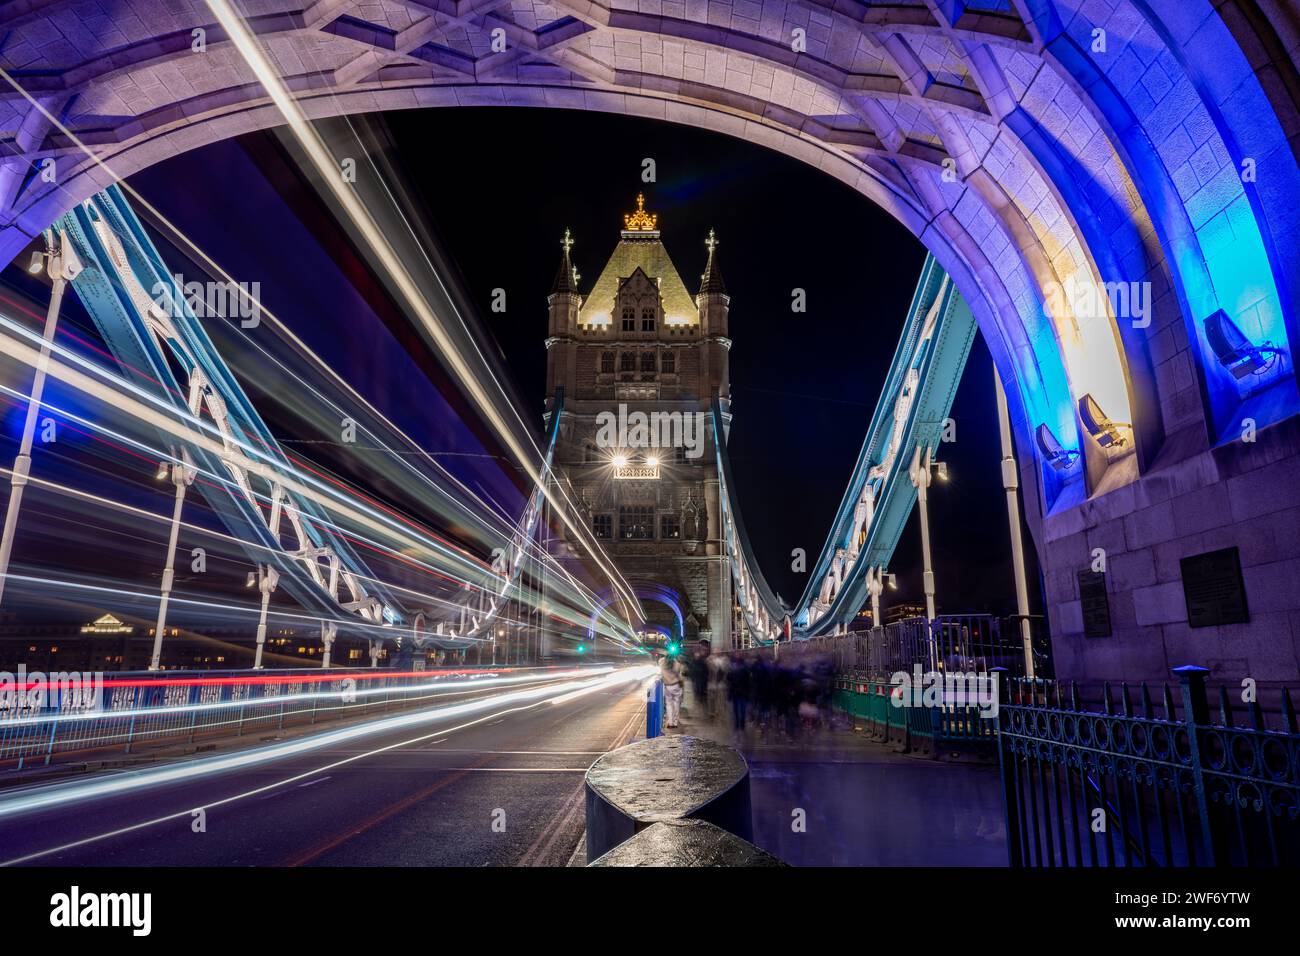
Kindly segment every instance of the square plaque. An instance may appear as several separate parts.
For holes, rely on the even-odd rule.
[[[1112,631],[1105,574],[1088,569],[1078,571],[1079,589],[1085,637],[1108,637],[1112,635]]]
[[[1248,622],[1249,616],[1240,563],[1238,548],[1234,546],[1181,559],[1180,564],[1189,625],[1194,628]]]

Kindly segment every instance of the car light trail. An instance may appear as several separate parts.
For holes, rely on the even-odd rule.
[[[554,695],[576,690],[615,687],[644,677],[645,668],[639,667],[599,676],[496,695],[487,698],[379,720],[306,738],[228,755],[200,759],[181,765],[131,771],[109,779],[52,785],[21,791],[0,799],[0,821],[39,810],[76,804],[99,798],[120,796],[149,788],[252,768],[378,734],[468,716],[503,705],[515,705],[483,716],[467,724],[439,730],[361,753],[259,788],[203,805],[200,809],[209,809],[282,786],[374,755],[427,740],[546,703]],[[190,814],[196,807],[94,838],[99,839]],[[4,867],[69,848],[62,847],[0,863]]]
[[[165,717],[171,715],[210,712],[266,704],[280,704],[327,700],[348,701],[352,698],[374,697],[383,694],[414,694],[421,691],[451,692],[570,678],[583,678],[608,672],[611,667],[593,667],[588,669],[485,677],[481,680],[442,682],[436,681],[402,687],[353,688],[336,691],[315,691],[235,700],[182,704],[152,708],[133,708],[118,710],[92,710],[73,713],[5,719],[1,725],[4,729],[40,724],[80,723],[136,717]],[[100,686],[246,686],[295,684],[308,681],[305,676],[268,681],[240,678],[221,678],[209,680],[103,681]],[[347,670],[337,670],[320,676],[319,680],[341,681],[353,677]],[[62,687],[95,686],[84,681],[72,681]],[[396,676],[390,673],[381,676]]]

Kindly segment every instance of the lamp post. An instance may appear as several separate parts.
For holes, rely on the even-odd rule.
[[[322,621],[321,628],[321,637],[323,646],[322,665],[322,669],[328,669],[330,666],[332,647],[337,635],[337,624],[333,622]]]
[[[273,566],[258,564],[256,572],[249,572],[247,587],[257,586],[262,595],[256,639],[255,661],[252,669],[262,669],[263,652],[266,639],[267,619],[270,596],[277,587],[280,575]]]
[[[186,492],[196,476],[197,471],[187,451],[182,448],[179,462],[164,463],[162,468],[175,486],[175,495],[166,560],[162,576],[160,592],[160,601],[149,671],[159,671],[169,600],[174,580],[174,568],[182,510]]]
[[[892,573],[885,573],[882,566],[868,567],[866,584],[870,595],[871,604],[873,628],[882,626],[880,611],[880,596],[886,584],[892,589],[896,589],[896,575]]]
[[[35,370],[20,448],[11,473],[11,494],[0,542],[0,601],[3,596],[24,489],[30,473],[32,446],[46,378],[51,346],[57,326],[62,299],[67,283],[80,274],[84,265],[68,242],[65,230],[44,232],[45,251],[34,251],[29,270],[33,274],[45,273],[53,280],[41,347]]]
[[[923,561],[923,586],[926,602],[926,613],[927,621],[932,621],[936,617],[935,600],[935,582],[932,566],[928,519],[928,489],[932,481],[932,467],[940,480],[947,480],[947,464],[932,462],[931,449],[918,447],[915,452],[913,462],[909,470],[909,476],[917,490]]]
[[[995,366],[994,371],[1002,457],[1001,464],[1003,483],[1006,491],[1018,612],[1022,640],[1025,668],[1025,676],[1032,679],[1035,675],[1032,650],[1032,638],[1029,617],[1029,606],[1023,544],[1020,528],[1020,515],[1018,495],[1018,471],[1014,455],[1008,408],[1006,396],[1000,377]]]

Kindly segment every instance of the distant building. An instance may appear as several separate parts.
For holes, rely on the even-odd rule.
[[[927,608],[922,604],[897,604],[891,606],[883,612],[883,616],[885,624],[893,623],[910,618],[925,617]]]
[[[712,437],[711,401],[718,394],[725,422],[729,421],[729,299],[718,267],[715,238],[709,235],[707,263],[695,295],[688,291],[661,240],[657,216],[646,211],[640,195],[635,212],[626,215],[618,243],[595,283],[584,293],[565,238],[563,255],[548,301],[546,418],[549,425],[557,392],[563,390],[564,410],[556,466],[571,482],[583,521],[639,596],[649,624],[666,627],[686,640],[708,638],[716,650],[733,647],[732,592],[730,570],[721,537],[720,486]],[[582,551],[568,531],[568,544]]]
[[[78,670],[111,672],[147,670],[151,656],[155,627],[131,624],[108,612],[87,624],[28,624],[16,622],[11,614],[0,625],[0,669],[15,671],[19,665],[42,672]],[[251,668],[255,649],[253,628],[219,628],[202,632],[169,626],[163,644],[162,669],[222,670]],[[269,629],[265,653],[267,667],[309,667],[319,665],[323,648],[317,630],[288,627]],[[341,634],[334,648],[334,666],[368,666],[370,662],[366,642],[346,639]],[[380,659],[381,666],[388,664],[386,649]]]

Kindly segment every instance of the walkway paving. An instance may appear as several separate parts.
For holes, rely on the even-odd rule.
[[[1006,866],[1005,831],[997,769],[987,764],[933,760],[927,757],[898,754],[837,722],[835,728],[799,731],[793,740],[774,730],[766,736],[751,725],[742,735],[731,730],[729,707],[724,718],[712,716],[688,691],[679,728],[665,732],[691,734],[729,743],[739,748],[750,764],[755,843],[790,864],[804,866]]]

